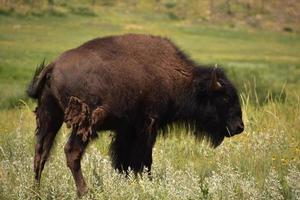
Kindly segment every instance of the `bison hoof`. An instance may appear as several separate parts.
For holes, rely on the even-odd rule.
[[[77,191],[77,195],[80,199],[81,198],[88,192],[88,188],[86,187],[82,187],[84,188],[79,188]]]

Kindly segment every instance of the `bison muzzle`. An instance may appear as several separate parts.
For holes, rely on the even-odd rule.
[[[49,65],[41,64],[38,68],[27,90],[28,95],[32,98],[37,99],[36,118],[37,125],[34,163],[35,179],[39,184],[42,171],[46,162],[55,137],[63,122],[72,130],[68,141],[65,146],[65,152],[68,166],[74,178],[79,196],[83,195],[87,189],[80,166],[80,160],[90,140],[96,137],[98,131],[109,130],[114,132],[110,150],[113,167],[121,172],[127,172],[130,167],[136,173],[146,169],[150,172],[152,163],[152,151],[159,130],[163,130],[169,123],[183,123],[195,128],[195,137],[208,139],[215,148],[226,138],[241,133],[244,128],[240,103],[236,89],[220,68],[198,65],[191,60],[168,39],[155,36],[132,34],[107,37],[92,40],[74,49],[66,51]]]

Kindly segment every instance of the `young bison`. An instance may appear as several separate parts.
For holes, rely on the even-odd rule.
[[[69,140],[65,146],[67,164],[73,175],[79,196],[85,193],[87,189],[82,173],[80,163],[81,158],[90,140],[97,135],[97,131],[108,130],[115,132],[110,149],[113,167],[122,172],[127,172],[129,167],[136,172],[140,172],[146,167],[150,173],[152,161],[152,150],[156,140],[157,132],[171,123],[177,122],[191,124],[195,127],[195,135],[201,138],[206,137],[215,148],[223,141],[224,137],[230,137],[243,131],[242,113],[237,91],[221,69],[199,66],[192,61],[173,44],[170,40],[155,36],[132,34],[107,37],[92,40],[74,49],[68,50],[46,67],[43,63],[37,70],[27,91],[28,95],[38,101],[36,111],[36,141],[34,163],[35,179],[39,183],[41,178],[41,174],[48,157],[54,138],[64,121],[72,130]]]

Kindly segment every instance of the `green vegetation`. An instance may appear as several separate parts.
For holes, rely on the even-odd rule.
[[[61,17],[73,14],[84,16],[100,16],[99,9],[106,8],[106,9],[117,8],[122,12],[159,13],[172,20],[184,20],[203,23],[225,24],[231,26],[249,26],[261,29],[283,30],[288,32],[299,31],[300,15],[299,16],[300,3],[296,0],[290,0],[287,2],[280,0],[248,0],[244,1],[238,0],[153,0],[140,1],[134,0],[10,0],[0,1],[0,14],[7,15],[30,16],[39,16],[52,15]]]
[[[175,125],[170,128],[170,135],[166,138],[159,137],[154,152],[153,180],[149,181],[146,177],[137,179],[133,178],[126,179],[111,169],[108,154],[108,148],[111,138],[108,133],[101,133],[99,138],[89,146],[82,165],[91,191],[83,199],[238,199],[300,199],[300,193],[300,64],[300,35],[295,32],[278,32],[254,29],[250,27],[224,25],[220,26],[183,19],[176,14],[176,20],[166,12],[157,12],[149,11],[147,2],[135,11],[122,6],[105,5],[110,7],[74,4],[71,9],[68,3],[58,5],[54,2],[53,12],[42,13],[40,7],[30,14],[23,14],[16,9],[3,11],[8,7],[1,7],[0,12],[0,163],[0,199],[32,199],[36,197],[43,199],[74,199],[76,195],[73,180],[65,162],[63,146],[67,139],[69,130],[64,126],[56,138],[56,143],[44,172],[40,189],[33,187],[34,115],[32,111],[35,104],[27,99],[24,92],[36,67],[44,58],[49,62],[65,50],[75,47],[90,39],[101,36],[131,32],[153,34],[169,37],[195,60],[203,64],[218,64],[224,67],[230,77],[240,89],[246,129],[242,135],[226,140],[218,149],[211,149],[206,142],[196,142],[188,131]],[[173,4],[177,1],[168,1],[167,7],[176,11]],[[44,5],[48,11],[48,3],[53,1],[47,1]]]

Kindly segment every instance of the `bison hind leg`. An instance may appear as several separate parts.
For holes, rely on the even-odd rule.
[[[106,115],[105,110],[100,106],[93,110],[89,105],[80,99],[75,96],[70,97],[68,105],[65,111],[64,120],[69,128],[72,127],[72,132],[70,137],[64,148],[67,160],[67,165],[71,171],[77,188],[78,196],[80,197],[84,195],[87,191],[87,185],[84,178],[81,168],[81,159],[90,140],[97,136],[96,130],[98,126],[102,124]]]
[[[36,131],[36,139],[35,150],[34,163],[35,179],[38,185],[40,183],[41,175],[45,164],[47,160],[56,135],[60,128],[63,122],[63,113],[56,101],[54,97],[45,91],[45,92],[41,97],[35,112],[36,116],[36,125],[37,123]]]
[[[83,196],[87,191],[88,190],[81,168],[81,159],[87,146],[89,141],[84,141],[81,136],[77,134],[76,129],[73,129],[70,137],[64,148],[65,153],[67,161],[67,165],[71,171],[72,174],[77,188],[77,192],[78,196],[79,197]]]

